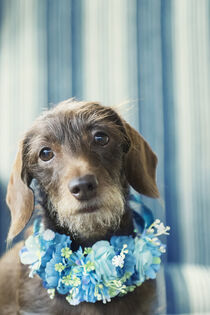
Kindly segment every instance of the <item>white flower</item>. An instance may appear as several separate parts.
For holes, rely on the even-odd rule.
[[[116,267],[118,267],[123,268],[124,264],[124,261],[125,255],[118,255],[114,256],[112,260],[112,264]]]
[[[50,299],[54,299],[55,293],[55,289],[48,289],[47,291],[50,297]]]
[[[166,235],[169,235],[170,227],[168,226],[165,227],[163,223],[158,219],[156,219],[152,224],[147,230],[147,231],[149,234],[153,234],[155,236],[164,235],[162,234]],[[156,234],[154,229],[154,228],[156,229]]]
[[[170,227],[168,226],[165,227],[163,223],[158,224],[156,225],[157,233],[158,235],[162,235],[163,234],[168,235],[169,233],[168,232],[170,229]]]
[[[47,241],[50,241],[54,239],[55,238],[55,234],[52,230],[48,229],[43,233],[43,239]]]
[[[79,298],[76,297],[79,292],[79,289],[74,287],[69,291],[69,295],[67,297],[66,295],[66,300],[70,303],[68,304],[74,305],[78,305],[80,302]]]
[[[166,253],[166,250],[164,246],[161,246],[160,249],[161,253]]]
[[[29,277],[32,278],[33,278],[36,273],[37,270],[39,270],[41,263],[40,259],[39,261],[38,261],[33,264],[29,266],[30,271],[31,270],[29,274]]]

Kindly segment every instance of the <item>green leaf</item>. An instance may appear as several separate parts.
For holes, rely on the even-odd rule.
[[[160,264],[161,262],[161,261],[160,257],[153,257],[153,264]]]
[[[84,249],[84,255],[87,255],[91,253],[92,249],[93,248],[87,247]]]

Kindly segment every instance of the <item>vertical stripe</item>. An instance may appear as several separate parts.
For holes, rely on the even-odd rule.
[[[162,58],[162,74],[163,96],[163,113],[164,135],[163,141],[164,153],[164,160],[162,166],[164,169],[164,178],[163,178],[165,198],[166,216],[167,225],[171,226],[171,231],[170,235],[167,239],[167,257],[169,262],[177,262],[181,260],[180,254],[181,242],[179,225],[180,227],[180,216],[176,215],[179,208],[178,199],[176,198],[178,190],[177,178],[176,176],[178,169],[176,157],[177,145],[176,129],[175,127],[176,115],[174,103],[173,76],[173,49],[172,44],[173,40],[172,33],[172,28],[173,18],[170,1],[162,1],[161,6],[161,26]]]
[[[157,297],[158,301],[157,306],[157,314],[166,314],[167,308],[167,300],[166,289],[165,274],[164,269],[165,268],[161,267],[157,275]]]
[[[82,31],[83,27],[84,19],[82,0],[72,0],[71,11],[71,44],[72,62],[71,60],[72,65],[71,69],[72,93],[72,97],[74,97],[78,99],[83,99],[83,64],[82,53],[84,49],[83,45],[82,44]]]
[[[48,0],[47,2],[48,22],[47,26],[48,34],[48,47],[47,45],[48,53],[48,101],[50,106],[59,102],[72,96],[72,57],[71,22],[71,1],[67,0],[63,0],[59,1],[55,0]]]
[[[210,275],[210,268],[201,268],[191,265],[184,265],[182,268],[182,272],[183,278],[187,284],[188,286],[189,303],[191,308],[191,312],[194,313],[205,313],[205,312],[209,313],[210,309],[209,293]],[[205,285],[203,286],[204,281]]]
[[[0,128],[1,144],[3,148],[7,148],[1,157],[0,170],[0,175],[4,182],[7,180],[17,147],[18,142],[22,134],[37,114],[40,108],[45,106],[47,102],[46,83],[46,52],[45,45],[46,41],[45,32],[45,2],[30,0],[24,0],[16,1],[9,0],[4,2],[1,26],[0,79],[1,82],[0,87],[1,103],[0,112],[1,121]]]
[[[177,149],[178,153],[178,170],[177,177],[179,185],[179,190],[180,206],[178,214],[180,218],[180,232],[182,236],[182,250],[181,254],[184,261],[188,259],[188,255],[190,254],[188,245],[191,241],[190,229],[186,227],[193,226],[193,216],[188,214],[193,210],[192,191],[192,162],[189,154],[192,147],[192,142],[190,120],[191,105],[192,103],[190,89],[191,91],[190,78],[191,77],[190,70],[190,59],[191,57],[188,44],[189,34],[189,26],[188,15],[190,11],[188,11],[188,1],[183,2],[179,0],[173,3],[172,13],[174,11],[174,48],[174,89],[176,90],[175,99],[176,127],[177,137],[179,140],[179,145]],[[190,249],[192,255],[193,249]]]
[[[173,28],[174,36],[174,89],[175,91],[176,125],[178,144],[178,150],[177,155],[178,167],[177,178],[179,185],[179,202],[180,234],[182,238],[182,244],[181,253],[183,262],[210,263],[210,250],[207,243],[209,231],[208,223],[210,220],[210,214],[208,210],[210,201],[208,189],[210,176],[209,157],[210,127],[208,119],[210,94],[209,83],[209,58],[210,54],[209,47],[209,30],[207,26],[209,17],[208,6],[208,1],[204,0],[200,1],[199,4],[195,1],[178,1],[173,2],[174,22]]]
[[[165,269],[166,290],[167,296],[167,314],[191,314],[191,305],[190,292],[190,288],[189,284],[185,278],[183,273],[182,272],[182,265],[169,264]]]

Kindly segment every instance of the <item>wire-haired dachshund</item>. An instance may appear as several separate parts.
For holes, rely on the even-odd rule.
[[[73,248],[92,246],[98,240],[109,240],[112,235],[129,235],[133,233],[132,213],[128,206],[129,185],[133,187],[136,191],[150,197],[157,198],[159,194],[156,182],[156,174],[157,158],[143,137],[127,123],[111,108],[95,103],[79,102],[72,100],[67,100],[45,113],[37,119],[21,141],[8,186],[7,197],[7,203],[11,212],[11,224],[8,236],[9,242],[22,231],[32,216],[34,205],[34,194],[31,188],[31,182],[35,179],[43,197],[42,204],[43,211],[42,218],[44,226],[54,231],[71,236]],[[17,244],[4,255],[0,262],[0,315],[29,314],[68,314],[99,315],[103,314],[116,315],[155,314],[154,308],[156,296],[155,281],[147,280],[142,285],[123,297],[116,297],[109,303],[105,304],[101,302],[91,303],[84,302],[76,306],[69,305],[64,296],[58,295],[51,301],[39,277],[29,278],[29,268],[20,263],[18,252],[24,243]]]

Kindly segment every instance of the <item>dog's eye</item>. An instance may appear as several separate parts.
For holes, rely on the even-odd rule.
[[[108,144],[109,140],[109,136],[103,132],[96,132],[94,135],[94,142],[99,145],[103,146],[107,144]]]
[[[40,152],[39,155],[40,159],[44,161],[48,161],[52,159],[54,156],[54,154],[52,150],[48,147],[44,147]]]

